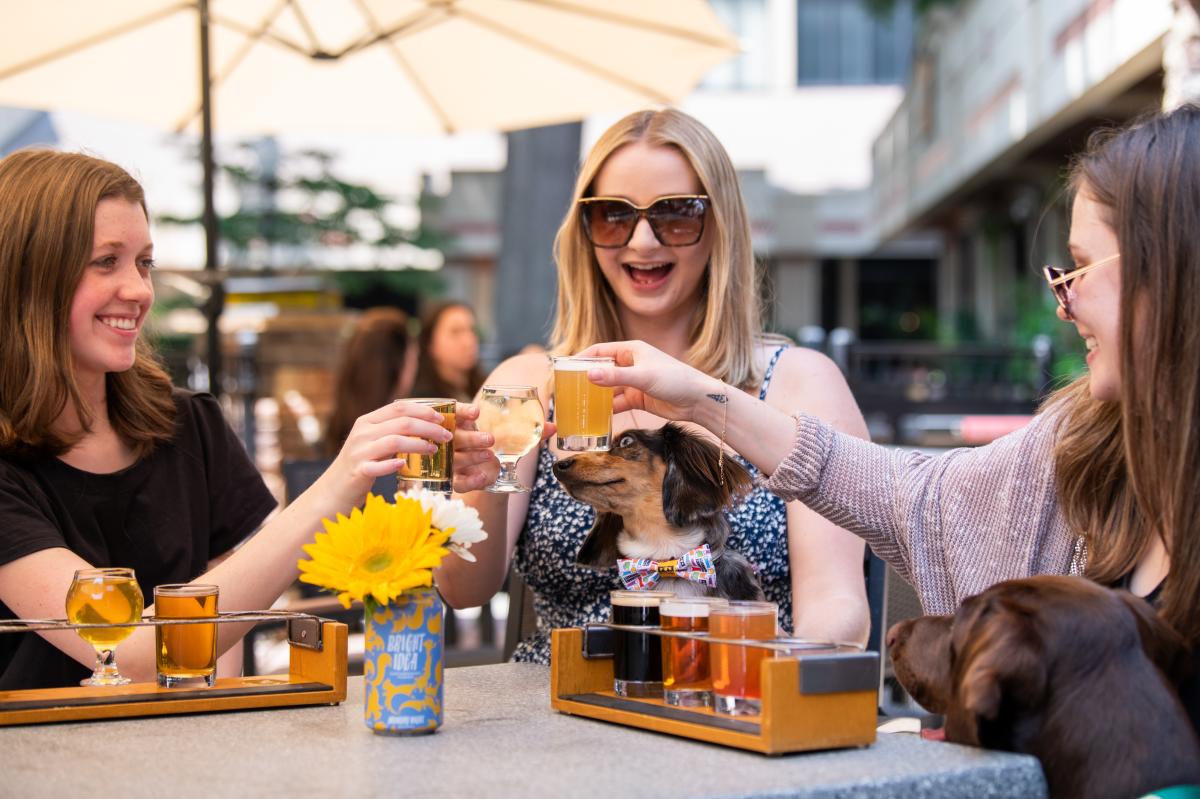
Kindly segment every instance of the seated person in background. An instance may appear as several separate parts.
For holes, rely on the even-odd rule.
[[[617,122],[597,142],[583,164],[555,246],[559,285],[552,353],[573,354],[589,344],[624,336],[644,338],[749,398],[756,397],[785,415],[803,410],[828,420],[851,436],[866,436],[865,425],[842,376],[819,354],[763,333],[748,218],[734,167],[714,134],[693,118],[675,110],[637,112]],[[539,630],[516,648],[516,660],[549,663],[549,630],[608,618],[610,590],[622,587],[616,567],[600,571],[579,566],[575,558],[596,516],[592,508],[568,496],[551,471],[561,454],[549,440],[518,465],[521,482],[534,488],[529,494],[472,493],[466,500],[479,509],[490,538],[473,549],[478,563],[444,563],[435,578],[449,604],[465,608],[486,601],[502,584],[512,561],[534,593]],[[726,513],[732,530],[726,545],[754,563],[766,598],[778,603],[781,625],[799,635],[827,640],[865,641],[869,629],[861,542],[797,503],[787,503],[757,488]],[[486,382],[536,386],[549,418],[551,367],[545,354],[526,354],[504,361]],[[614,442],[628,429],[660,429],[666,420],[653,412],[626,410],[613,419]],[[627,223],[614,238],[593,239],[592,216],[597,226],[610,217]],[[675,229],[681,215],[687,222],[683,237]],[[705,436],[717,444],[720,428]]]
[[[418,358],[417,347],[408,332],[409,317],[398,309],[390,307],[370,308],[360,316],[340,355],[334,388],[334,406],[322,436],[326,456],[332,457],[336,455],[359,416],[399,398],[411,396]]]
[[[791,417],[641,341],[591,346],[584,355],[613,355],[619,366],[592,370],[588,377],[600,385],[627,387],[613,405],[726,431],[725,440],[771,477],[766,486],[781,497],[797,500],[862,537],[918,591],[927,614],[952,614],[960,602],[1000,581],[1040,574],[1083,574],[1104,585],[1126,588],[1153,604],[1189,647],[1193,666],[1178,688],[1193,725],[1200,728],[1200,370],[1200,114],[1200,106],[1190,105],[1142,120],[1117,133],[1097,137],[1072,168],[1073,205],[1069,246],[1072,268],[1046,270],[1061,320],[1072,322],[1087,344],[1089,373],[1055,394],[1027,427],[982,448],[954,450],[939,457],[890,450],[859,440],[808,414]],[[717,405],[710,397],[728,393],[729,405]]]
[[[479,365],[479,342],[474,311],[463,302],[451,301],[433,306],[423,315],[418,339],[419,357],[416,379],[410,397],[443,397],[471,403],[484,381]]]
[[[174,389],[141,337],[153,301],[153,249],[142,187],[115,164],[82,155],[32,150],[17,152],[0,161],[0,457],[0,618],[61,618],[74,571],[92,566],[133,567],[143,594],[151,602],[156,584],[196,581],[218,585],[223,611],[267,608],[297,576],[297,560],[324,518],[347,512],[364,498],[375,477],[398,469],[397,452],[433,452],[433,442],[447,438],[432,410],[397,401],[359,417],[327,471],[305,492],[235,550],[269,516],[275,504],[212,396]],[[0,635],[0,690],[73,685],[89,674],[97,653],[74,632]],[[154,681],[153,628],[139,626],[121,646],[120,671],[136,681]],[[458,435],[460,472],[471,479],[473,464],[491,460],[489,436],[465,431]],[[221,624],[217,652],[233,647],[243,631]],[[476,481],[495,479],[495,468]]]

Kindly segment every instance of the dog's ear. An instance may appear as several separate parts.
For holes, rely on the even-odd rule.
[[[724,481],[719,470],[721,463],[720,453],[716,445],[669,422],[661,431],[663,444],[662,455],[666,463],[666,472],[663,482],[663,511],[669,523],[677,527],[688,526],[719,512],[752,487],[749,475],[743,467],[731,458],[725,458],[723,463]]]
[[[617,546],[617,538],[624,526],[623,518],[615,513],[597,512],[596,520],[580,548],[576,558],[577,565],[602,571],[614,567],[620,555]]]
[[[1159,617],[1152,606],[1144,599],[1125,591],[1117,591],[1117,595],[1124,603],[1136,621],[1143,649],[1152,662],[1156,664],[1173,684],[1179,685],[1186,675],[1190,666],[1187,650],[1183,639],[1169,624]]]
[[[956,696],[947,715],[947,736],[951,734],[951,715],[958,716],[954,725],[955,742],[983,745],[991,743],[981,739],[981,725],[998,718],[1003,707],[1008,704],[1023,708],[1035,708],[1042,704],[1048,679],[1046,657],[1029,615],[1017,608],[992,607],[983,609],[970,629],[954,667]]]

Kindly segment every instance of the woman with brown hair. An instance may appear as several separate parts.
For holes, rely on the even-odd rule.
[[[0,161],[0,448],[0,618],[61,618],[74,571],[90,567],[133,567],[144,596],[152,598],[155,585],[197,580],[218,585],[223,611],[268,607],[297,576],[297,559],[323,518],[346,512],[362,500],[375,477],[399,468],[396,452],[433,452],[433,441],[448,437],[433,411],[398,401],[358,418],[331,466],[306,492],[258,529],[276,504],[211,396],[174,389],[141,335],[153,301],[153,248],[142,187],[119,166],[83,155],[31,150],[18,152]],[[0,690],[78,683],[96,657],[92,647],[72,632],[0,636]],[[140,681],[154,680],[153,629],[140,626],[122,646],[121,671]],[[469,447],[491,443],[485,435],[464,433],[459,439],[462,466],[491,457]],[[222,624],[217,651],[234,646],[242,631]]]
[[[955,450],[939,457],[891,451],[847,436],[809,415],[790,418],[641,342],[607,343],[584,352],[615,356],[617,368],[593,370],[589,377],[600,385],[626,386],[616,407],[644,408],[666,418],[691,420],[711,430],[726,430],[725,440],[771,477],[765,486],[782,496],[799,501],[862,537],[916,588],[928,613],[951,614],[962,600],[1001,580],[1039,574],[1082,574],[1106,585],[1124,587],[1152,602],[1196,654],[1195,668],[1180,692],[1195,725],[1200,726],[1200,374],[1200,118],[1200,107],[1192,105],[1142,120],[1121,131],[1097,136],[1072,168],[1071,269],[1045,269],[1063,320],[1073,323],[1087,344],[1089,374],[1053,395],[1029,426],[982,448]]]
[[[589,345],[619,337],[642,337],[701,371],[786,414],[805,410],[851,435],[866,436],[865,425],[842,376],[817,352],[789,347],[786,340],[763,332],[749,220],[735,169],[718,138],[699,121],[674,109],[633,113],[608,128],[585,158],[555,243],[558,297],[551,353],[572,354]],[[516,660],[549,663],[549,630],[608,619],[610,589],[622,587],[615,563],[604,571],[580,566],[575,558],[595,518],[594,509],[568,496],[552,472],[562,454],[550,440],[517,466],[521,482],[532,487],[530,494],[470,494],[492,536],[473,550],[477,564],[445,564],[436,576],[444,597],[457,608],[479,605],[500,587],[512,563],[533,591],[539,629],[516,648]],[[780,625],[801,635],[829,640],[866,641],[869,623],[863,576],[863,543],[805,508],[756,488],[725,512],[732,531],[727,545],[754,564],[765,596],[778,604]],[[544,353],[515,356],[499,366],[487,382],[536,386],[549,419],[551,364]],[[641,409],[618,413],[613,420],[613,442],[627,429],[660,429],[666,419]]]
[[[412,396],[453,398],[465,402],[471,402],[483,383],[483,377],[479,365],[479,339],[476,329],[476,317],[471,307],[462,302],[450,301],[434,305],[422,316],[418,340],[419,358]]]
[[[340,356],[334,389],[334,408],[327,422],[323,437],[326,454],[332,457],[340,449],[358,417],[395,399],[411,396],[417,362],[417,348],[409,332],[409,317],[396,307],[379,307],[366,310],[357,320]]]

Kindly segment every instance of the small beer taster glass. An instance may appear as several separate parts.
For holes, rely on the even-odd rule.
[[[217,624],[192,623],[160,625],[156,626],[156,664],[158,684],[164,687],[189,687],[212,686],[215,680],[217,649]],[[218,589],[216,585],[192,584],[163,584],[156,587],[154,593],[155,619],[182,619],[215,618],[218,613]]]
[[[664,698],[667,705],[701,707],[711,706],[710,648],[707,642],[688,638],[663,637],[661,645],[662,651]],[[659,607],[661,626],[664,631],[686,633],[708,633],[711,607],[729,604],[727,599],[716,597],[676,597],[662,600]]]
[[[588,369],[600,366],[613,366],[614,360],[608,357],[560,356],[553,358],[554,374],[554,420],[557,425],[557,447],[565,451],[608,451],[612,433],[613,388],[594,385],[587,378]]]
[[[445,442],[433,442],[437,449],[433,454],[411,453],[401,453],[397,457],[403,461],[399,470],[399,477],[402,491],[424,488],[432,492],[448,495],[452,492],[453,472],[453,440]],[[456,400],[449,398],[413,398],[405,401],[427,406],[442,415],[441,426],[453,433],[456,428]]]
[[[717,712],[732,715],[757,714],[761,712],[761,665],[764,659],[773,656],[770,651],[762,648],[719,643],[710,643],[714,708]],[[724,605],[711,608],[709,619],[709,636],[714,639],[772,640],[775,636],[777,620],[777,604],[770,602],[731,601]]]
[[[623,630],[613,630],[614,661],[614,693],[620,696],[641,697],[661,697],[663,688],[661,640],[659,635]],[[610,592],[612,606],[611,623],[653,629],[660,627],[659,603],[673,596],[673,592],[616,590]]]
[[[144,599],[132,568],[90,568],[76,571],[66,598],[66,618],[73,624],[93,625],[122,624],[141,621]],[[97,658],[93,675],[80,683],[85,686],[115,686],[127,684],[131,681],[118,673],[115,655],[117,644],[132,634],[134,627],[89,627],[76,630],[79,636],[92,645],[96,652]]]

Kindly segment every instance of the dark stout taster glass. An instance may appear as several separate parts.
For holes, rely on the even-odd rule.
[[[662,674],[661,645],[659,636],[622,630],[614,630],[614,692],[620,696],[643,697],[658,697],[662,695]],[[611,592],[612,608],[612,620],[614,624],[651,628],[660,628],[659,602],[674,595],[670,592],[618,590]]]

